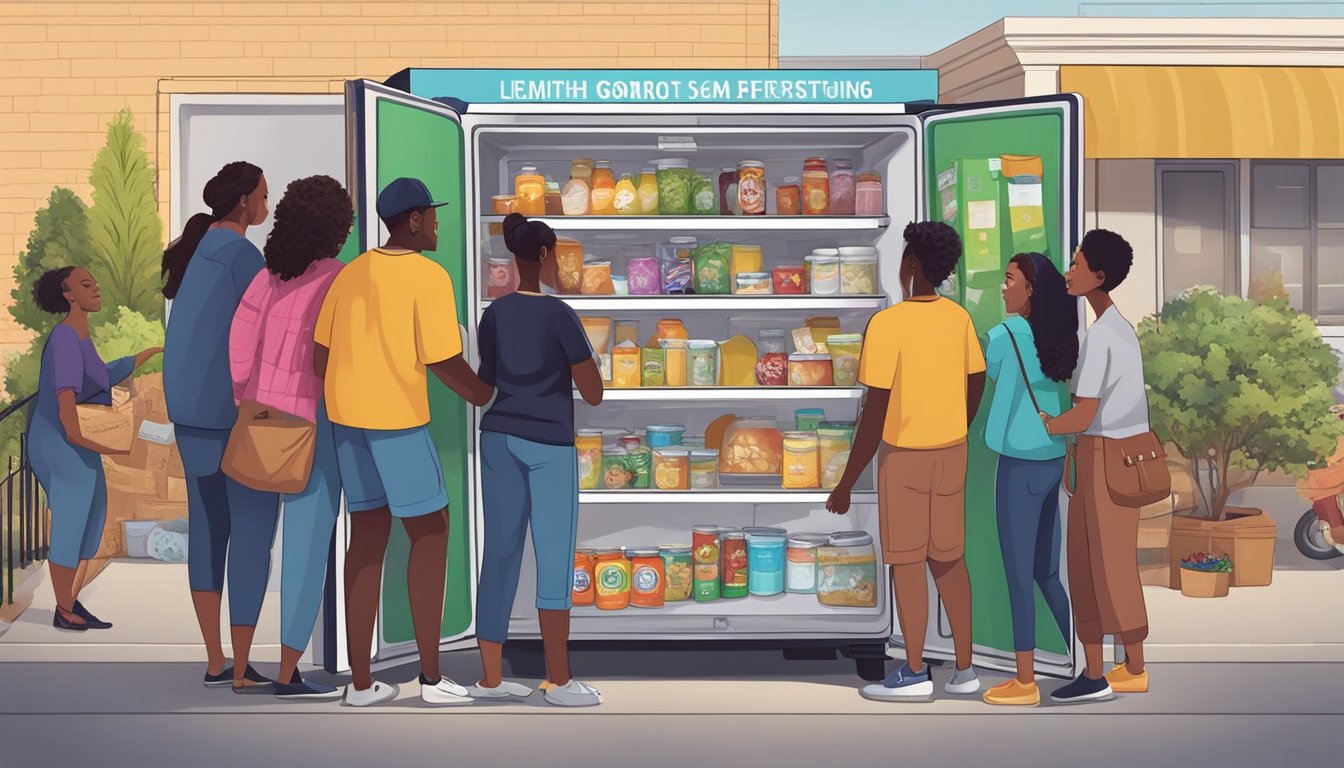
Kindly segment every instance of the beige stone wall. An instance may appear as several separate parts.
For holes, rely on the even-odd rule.
[[[343,80],[360,77],[381,80],[406,67],[477,67],[774,68],[778,59],[778,1],[593,3],[574,0],[503,2],[186,2],[0,2],[0,303],[7,305],[13,285],[12,266],[31,229],[34,214],[57,184],[73,188],[89,203],[88,170],[111,116],[127,105],[134,110],[138,128],[150,137],[149,150],[158,170],[160,207],[167,225],[168,175],[167,94],[178,92],[340,93]],[[27,345],[27,333],[0,311],[0,353]]]

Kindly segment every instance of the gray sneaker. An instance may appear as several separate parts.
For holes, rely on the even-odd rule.
[[[955,670],[945,685],[945,690],[948,694],[957,695],[971,695],[977,693],[980,689],[980,682],[974,668],[970,667],[964,670]]]
[[[546,691],[544,698],[548,704],[567,707],[582,707],[595,706],[601,704],[601,695],[595,688],[572,679],[564,686],[557,686]]]

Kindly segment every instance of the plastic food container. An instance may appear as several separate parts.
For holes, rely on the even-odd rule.
[[[817,249],[804,260],[808,263],[809,281],[811,293],[815,295],[835,295],[840,293],[840,259],[837,249]]]
[[[863,532],[832,534],[828,545],[818,548],[818,601],[825,605],[847,607],[875,607],[877,603],[877,560],[871,536]]]
[[[632,487],[634,475],[631,469],[629,461],[629,454],[623,447],[605,447],[603,451],[602,464],[602,487],[608,490],[622,490]]]
[[[880,175],[875,171],[864,171],[858,175],[856,189],[856,214],[860,216],[882,216],[884,212],[883,188]]]
[[[665,583],[664,598],[665,602],[680,602],[689,600],[692,592],[692,547],[683,545],[663,545],[658,549],[664,564],[664,573]]]
[[[863,338],[861,334],[838,334],[828,336],[826,341],[827,349],[832,359],[834,386],[851,387],[856,386],[859,367],[859,361],[862,348]]]
[[[641,387],[661,387],[666,386],[665,369],[665,351],[660,346],[655,348],[645,347],[640,350],[641,358]]]
[[[772,286],[772,279],[770,273],[760,272],[742,272],[734,275],[734,288],[733,293],[741,295],[762,294],[767,295],[773,293]]]
[[[730,272],[731,268],[732,246],[726,243],[712,242],[700,246],[695,252],[694,265],[693,286],[695,293],[702,295],[725,295],[731,293],[731,281]]]
[[[743,418],[734,422],[725,432],[719,456],[719,470],[721,475],[776,475],[780,474],[783,458],[782,437],[773,419],[757,418]]]
[[[505,215],[517,211],[517,195],[503,194],[501,195],[494,195],[492,198],[492,213],[496,215]]]
[[[878,254],[874,247],[840,247],[840,293],[848,295],[873,295],[877,293],[878,283]]]
[[[629,606],[631,594],[631,563],[620,550],[613,548],[602,548],[594,552],[594,579],[596,586],[596,607],[602,610],[620,610]]]
[[[569,216],[576,215],[587,215],[590,210],[590,187],[587,179],[575,177],[569,180],[562,189],[561,200],[563,215]]]
[[[766,196],[765,167],[763,162],[754,160],[744,160],[738,163],[738,200],[742,215],[763,215],[766,211]]]
[[[584,260],[584,254],[581,244],[577,241],[565,238],[557,238],[556,255],[558,278],[559,285],[557,287],[560,293],[573,295],[580,293]]]
[[[794,594],[816,594],[818,542],[797,538],[789,538],[787,542],[786,559],[786,578],[785,591]]]
[[[845,469],[854,434],[854,423],[826,421],[820,424],[817,429],[818,445],[818,461],[821,472],[821,488],[832,489],[836,487]]]
[[[583,264],[581,291],[582,295],[614,295],[615,291],[612,281],[611,261],[590,261]]]
[[[691,192],[693,176],[686,159],[665,159],[657,162],[656,179],[658,188],[659,212],[664,215],[673,215],[683,216],[691,214]]]
[[[786,351],[785,331],[777,329],[768,329],[760,331],[759,355],[755,370],[756,383],[761,386],[787,386],[787,371],[788,355]]]
[[[660,339],[659,343],[664,353],[665,386],[672,387],[685,387],[687,383],[687,339]]]
[[[731,260],[730,271],[733,275],[744,273],[760,273],[763,269],[763,250],[761,245],[751,245],[735,244],[730,246],[731,252]]]
[[[784,432],[783,443],[783,488],[800,489],[817,488],[819,484],[818,441],[816,432]]]
[[[682,294],[691,290],[694,271],[694,254],[698,247],[696,237],[672,237],[668,242],[659,244],[657,251],[662,277],[663,292],[669,294]]]
[[[601,486],[601,474],[603,455],[603,446],[602,431],[593,429],[579,429],[576,433],[575,443],[577,452],[579,483],[580,490],[595,490]]]
[[[612,349],[612,388],[639,388],[641,384],[641,351],[633,342],[624,341]]]
[[[764,529],[748,529],[747,534],[749,589],[750,595],[767,596],[781,594],[785,587],[786,535],[783,531]]]
[[[659,263],[656,257],[644,257],[632,258],[627,262],[626,275],[630,295],[657,295],[662,293],[662,278]]]
[[[804,170],[801,183],[802,189],[802,212],[807,215],[825,215],[829,213],[829,199],[830,195],[828,165],[824,158],[818,157],[811,157],[804,160]]]
[[[682,425],[668,424],[656,424],[646,426],[646,437],[649,448],[666,448],[680,445],[686,428]]]
[[[808,292],[808,285],[806,272],[803,265],[782,265],[775,268],[772,272],[774,293],[778,295],[789,295],[804,294]]]
[[[692,449],[689,458],[690,488],[695,489],[710,489],[716,486],[718,462],[718,451],[711,449]]]
[[[790,386],[805,387],[834,386],[832,363],[830,355],[792,353],[788,358],[788,381]]]
[[[795,216],[801,214],[801,193],[799,177],[790,176],[783,178],[781,186],[776,188],[776,214],[783,216]]]
[[[720,597],[720,530],[718,526],[694,526],[692,532],[693,596],[695,601],[700,602],[717,601]]]
[[[653,450],[654,486],[660,490],[687,490],[689,486],[689,451],[681,448],[659,448]]]
[[[719,211],[716,173],[711,169],[697,169],[693,175],[691,213],[695,215],[717,215]]]
[[[515,291],[520,283],[516,272],[514,259],[509,257],[489,257],[487,261],[486,297],[492,299],[501,297]]]
[[[664,562],[657,547],[627,548],[624,555],[630,559],[632,569],[630,603],[631,607],[654,608],[662,607],[665,601],[665,591],[666,583]]]
[[[795,410],[795,430],[801,432],[815,432],[820,424],[825,420],[825,414],[823,409],[817,408],[804,408]]]
[[[710,387],[718,385],[718,362],[719,348],[717,343],[711,340],[690,340],[687,345],[688,384],[693,387]]]
[[[748,547],[746,534],[741,531],[720,529],[721,551],[721,596],[726,599],[743,598],[748,595],[749,581]]]
[[[855,215],[856,182],[853,161],[846,159],[836,159],[829,180],[830,185],[829,198],[830,215]]]

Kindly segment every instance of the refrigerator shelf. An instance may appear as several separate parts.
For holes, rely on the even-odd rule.
[[[851,607],[829,606],[820,603],[815,594],[782,593],[770,596],[749,596],[744,598],[722,599],[706,602],[686,601],[672,602],[656,608],[644,608],[633,606],[620,610],[604,610],[591,606],[573,606],[572,613],[573,619],[602,619],[633,618],[657,620],[659,616],[793,616],[804,617],[838,615],[869,615],[881,612],[884,608],[881,599],[876,607]]]
[[[557,296],[577,311],[682,311],[705,310],[878,310],[885,308],[888,299],[884,296],[824,295],[707,295]],[[490,300],[484,299],[482,305],[488,305]]]
[[[650,387],[646,388],[604,388],[603,401],[654,401],[658,402],[764,400],[785,401],[800,400],[858,400],[863,396],[864,388],[828,387],[716,387],[694,388],[670,387]],[[581,394],[576,390],[574,394],[574,400],[582,400]]]
[[[788,490],[777,488],[757,488],[683,491],[638,490],[602,491],[580,491],[579,498],[580,504],[665,504],[694,503],[698,505],[709,504],[795,504],[824,505],[831,492],[819,489],[799,490]],[[856,491],[851,494],[851,504],[875,504],[877,499],[876,491]],[[699,505],[687,510],[704,509]]]
[[[556,231],[584,232],[607,231],[669,231],[685,233],[703,231],[853,231],[885,229],[890,226],[891,217],[831,216],[762,216],[560,216],[538,217],[530,219],[545,222]],[[504,216],[488,215],[480,217],[485,224],[498,224],[503,222]]]

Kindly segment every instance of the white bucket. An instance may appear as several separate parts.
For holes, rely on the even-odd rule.
[[[148,548],[148,539],[150,534],[158,524],[157,521],[128,520],[123,522],[123,530],[128,556],[134,558],[149,558]]]

